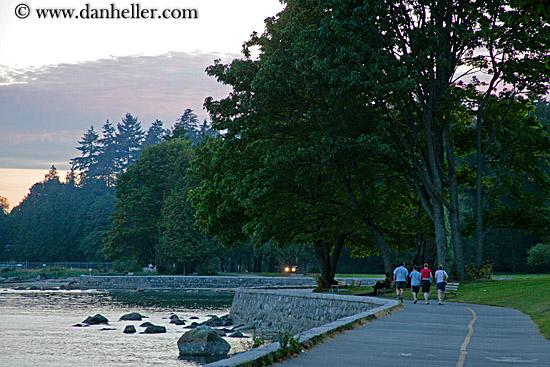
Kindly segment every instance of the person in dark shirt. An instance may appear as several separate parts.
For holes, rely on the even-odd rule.
[[[373,292],[368,295],[375,296],[378,294],[378,290],[386,288],[390,288],[389,287],[391,283],[390,275],[389,273],[385,273],[385,279],[383,280],[378,280],[374,286],[373,287]]]

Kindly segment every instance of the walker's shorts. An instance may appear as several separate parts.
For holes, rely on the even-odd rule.
[[[430,292],[430,288],[431,284],[429,279],[424,279],[426,280],[422,280],[422,292],[424,293],[428,293]]]
[[[414,286],[411,286],[412,290],[412,292],[417,293],[419,292],[420,288],[420,286],[418,285]]]
[[[396,281],[395,284],[396,284],[396,288],[399,289],[405,289],[406,287],[407,282],[405,281]]]
[[[437,284],[437,290],[440,290],[445,291],[445,284],[444,282],[440,282],[438,283]]]

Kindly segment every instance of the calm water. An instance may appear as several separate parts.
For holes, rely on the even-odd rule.
[[[92,291],[40,291],[0,289],[0,367],[27,367],[91,366],[95,367],[120,366],[174,366],[178,367],[201,366],[199,362],[178,360],[177,340],[188,329],[169,323],[169,316],[174,313],[187,321],[193,316],[197,316],[200,320],[190,320],[200,322],[208,319],[210,314],[221,316],[228,313],[232,298],[230,295],[216,296],[190,292],[183,294],[161,294],[125,293],[116,295]],[[73,327],[72,325],[80,323],[87,317],[100,313],[109,319],[109,325],[92,325],[88,327]],[[138,326],[145,321],[166,327],[167,332],[163,334],[139,334],[145,329]],[[225,338],[232,346],[230,354],[245,350],[250,339]],[[121,316],[130,312],[137,312],[149,318],[140,321],[117,321]],[[134,325],[139,333],[125,335],[122,331],[126,325]],[[101,330],[109,327],[116,330]]]

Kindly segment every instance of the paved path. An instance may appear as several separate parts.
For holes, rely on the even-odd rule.
[[[431,367],[490,367],[511,366],[550,367],[550,341],[542,337],[529,317],[516,310],[495,307],[456,303],[450,303],[440,306],[432,300],[430,305],[405,300],[405,309],[396,313],[374,321],[362,327],[348,331],[298,356],[273,366],[286,367],[297,366],[308,367],[339,366],[362,367],[409,367],[414,366]]]

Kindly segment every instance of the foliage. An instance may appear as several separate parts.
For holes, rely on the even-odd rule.
[[[529,256],[527,261],[530,265],[534,267],[550,269],[550,244],[546,243],[539,243],[531,248],[528,252]]]
[[[189,204],[187,198],[189,190],[196,186],[196,182],[186,174],[193,158],[193,146],[191,141],[185,138],[175,138],[144,149],[139,159],[119,177],[116,187],[116,197],[115,210],[111,218],[112,223],[104,238],[106,255],[111,259],[135,261],[139,265],[156,264],[160,272],[193,273],[197,264],[202,264],[202,271],[210,273],[214,272],[213,263],[202,263],[212,256],[217,244],[208,237],[203,235],[195,225],[194,211]]]
[[[488,280],[492,279],[493,273],[493,263],[487,262],[479,269],[475,264],[471,263],[467,264],[465,268],[466,279],[471,280]]]
[[[12,246],[7,256],[11,258],[33,261],[80,261],[84,258],[94,261],[101,261],[103,257],[101,250],[101,242],[97,240],[107,226],[106,219],[111,210],[113,197],[108,191],[97,197],[85,188],[75,186],[74,182],[70,180],[64,183],[60,181],[56,170],[53,166],[43,181],[32,186],[28,195],[18,206],[14,208],[7,219],[7,229],[9,242]]]

